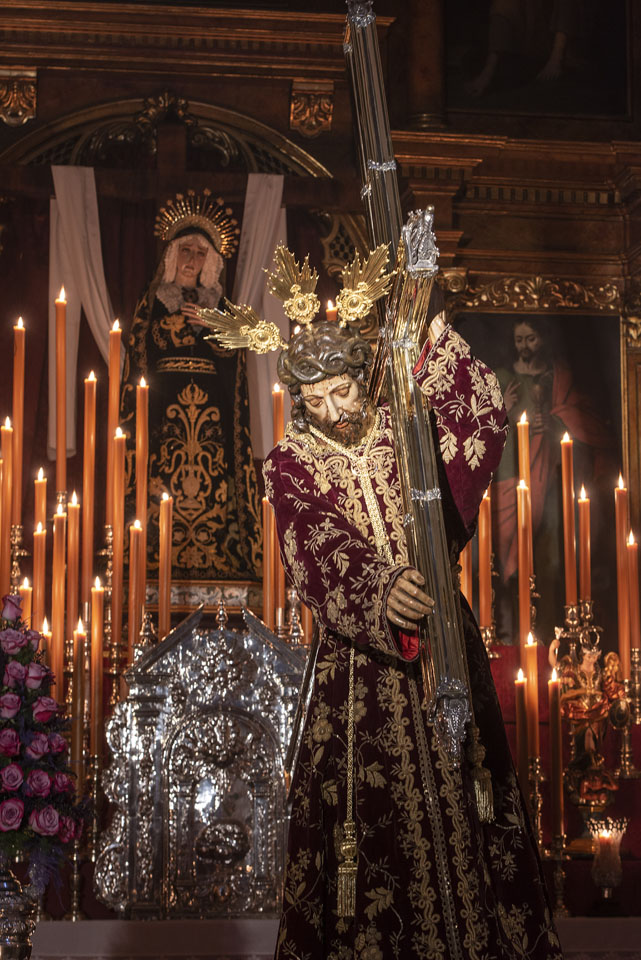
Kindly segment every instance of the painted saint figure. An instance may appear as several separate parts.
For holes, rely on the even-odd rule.
[[[293,337],[279,359],[279,375],[293,398],[292,424],[264,464],[266,491],[274,507],[284,564],[303,601],[312,608],[320,630],[311,694],[291,786],[292,809],[282,917],[276,952],[277,960],[380,960],[510,958],[541,960],[561,957],[534,841],[515,777],[485,650],[472,614],[462,598],[461,607],[474,710],[494,787],[495,819],[487,824],[479,821],[467,757],[456,770],[440,747],[428,718],[417,656],[416,624],[433,609],[419,572],[409,566],[389,408],[370,404],[364,388],[372,350],[355,330],[323,322],[311,324]],[[504,407],[496,376],[472,355],[466,342],[437,318],[413,374],[434,410],[434,430],[449,440],[439,466],[445,524],[453,564],[475,528],[478,505],[502,454],[506,431]],[[340,890],[345,881],[348,848],[353,859],[354,909],[342,910]],[[354,843],[345,843],[347,796],[353,796]],[[472,434],[482,440],[473,463],[467,440]]]
[[[149,385],[149,470],[148,567],[152,575],[158,564],[158,513],[160,496],[165,490],[173,496],[172,578],[181,581],[241,580],[257,578],[260,564],[260,533],[257,487],[250,441],[245,357],[243,351],[228,352],[206,338],[206,331],[182,314],[187,304],[216,308],[222,293],[224,258],[232,256],[238,241],[236,223],[220,201],[213,201],[206,192],[203,198],[190,194],[170,202],[157,219],[156,234],[167,243],[154,278],[138,303],[129,336],[122,390],[122,417],[125,429],[135,433],[135,387],[143,375]],[[128,494],[132,494],[136,480],[130,465]]]

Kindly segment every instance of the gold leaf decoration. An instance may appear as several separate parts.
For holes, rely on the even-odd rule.
[[[308,256],[306,256],[302,266],[297,262],[292,252],[283,245],[278,245],[274,255],[274,269],[268,274],[267,287],[269,292],[281,300],[285,313],[292,322],[305,325],[312,323],[320,308],[320,302],[315,292],[318,279],[316,270],[311,270]]]
[[[362,321],[369,313],[374,302],[389,292],[394,272],[386,272],[389,255],[387,244],[381,244],[361,263],[358,252],[352,261],[342,269],[343,289],[337,297],[337,308],[342,324]]]
[[[243,305],[236,305],[225,298],[225,310],[201,308],[196,311],[198,318],[205,322],[212,332],[212,337],[223,347],[228,350],[247,348],[259,354],[264,354],[287,346],[276,324],[261,320],[251,306]]]

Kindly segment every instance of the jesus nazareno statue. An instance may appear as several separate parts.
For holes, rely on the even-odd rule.
[[[261,540],[257,486],[249,433],[248,394],[244,351],[227,352],[205,337],[202,327],[191,323],[181,312],[186,304],[215,308],[223,292],[224,260],[232,255],[238,244],[236,223],[219,200],[189,194],[168,203],[157,219],[156,233],[166,244],[155,276],[137,304],[129,336],[123,380],[122,401],[123,426],[134,436],[135,388],[142,375],[149,385],[149,457],[148,568],[152,573],[158,566],[158,502],[164,490],[173,497],[172,579],[180,581],[243,580],[258,578],[261,564]],[[129,462],[128,519],[133,519],[135,477]]]

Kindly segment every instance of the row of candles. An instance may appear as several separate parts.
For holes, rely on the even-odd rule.
[[[537,647],[532,631],[533,538],[530,469],[529,425],[525,412],[517,424],[519,479],[516,487],[517,516],[519,639],[521,664],[515,683],[517,746],[517,768],[520,781],[527,797],[532,765],[540,756],[539,725],[539,687]],[[630,648],[641,648],[641,624],[639,594],[638,545],[629,526],[628,492],[621,475],[614,491],[615,505],[619,659],[624,680],[630,678]],[[577,562],[573,457],[573,441],[566,432],[561,440],[561,459],[565,590],[566,608],[576,608],[578,601],[592,600],[591,560],[590,501],[583,485],[577,502],[579,526],[579,577],[577,590]],[[563,774],[561,708],[561,683],[554,669],[548,683],[550,747],[550,788],[552,831],[555,838],[563,835]],[[491,487],[486,493],[480,506],[478,526],[478,564],[479,624],[484,634],[492,636],[492,586]],[[472,598],[471,551],[469,543],[462,555],[462,588],[470,603]]]
[[[47,478],[41,467],[34,482],[33,587],[26,578],[20,588],[24,618],[45,634],[49,663],[54,675],[54,695],[63,702],[65,663],[81,664],[84,671],[87,638],[79,613],[91,617],[90,678],[72,680],[72,716],[85,715],[84,688],[91,690],[90,750],[93,757],[100,751],[103,721],[102,684],[105,654],[121,650],[123,617],[125,521],[125,468],[127,437],[119,426],[121,330],[117,320],[109,334],[108,383],[108,430],[105,525],[112,530],[111,573],[107,601],[111,605],[109,651],[105,651],[105,589],[95,576],[94,538],[97,378],[92,371],[84,381],[83,485],[82,506],[75,492],[67,502],[66,483],[66,300],[63,289],[56,301],[56,509],[52,516],[51,628],[47,620],[45,595],[48,522]],[[21,317],[14,326],[13,415],[0,429],[0,596],[10,591],[12,576],[12,550],[16,545],[15,532],[22,529],[22,459],[24,422],[25,326]],[[135,477],[137,519],[129,527],[129,583],[127,664],[133,659],[133,646],[140,634],[146,597],[146,554],[148,435],[148,387],[143,378],[136,390]],[[160,548],[159,553],[159,600],[158,631],[161,638],[170,631],[172,516],[173,499],[165,491],[159,505]]]

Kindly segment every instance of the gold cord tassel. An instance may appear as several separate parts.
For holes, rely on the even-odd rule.
[[[488,823],[494,821],[494,810],[492,780],[490,771],[482,765],[486,753],[485,748],[481,742],[478,727],[471,723],[469,731],[471,741],[468,750],[468,759],[472,766],[471,774],[473,782],[479,818],[481,822]]]
[[[340,853],[342,860],[338,867],[337,892],[337,914],[342,917],[351,917],[355,915],[357,860],[356,826],[353,817],[354,778],[354,682],[355,649],[352,645],[350,652],[348,698],[347,742],[347,784],[346,819],[343,825],[343,835],[340,842]]]
[[[357,849],[355,823],[351,820],[345,820],[343,827],[344,837],[340,845],[340,850],[343,861],[338,867],[337,906],[338,915],[342,917],[351,917],[355,915],[356,884],[357,866]]]

